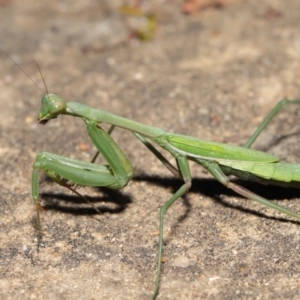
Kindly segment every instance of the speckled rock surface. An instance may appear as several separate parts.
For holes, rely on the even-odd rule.
[[[149,299],[152,291],[156,263],[158,220],[158,210],[180,184],[130,132],[118,129],[113,136],[131,160],[136,171],[136,178],[122,192],[87,188],[79,190],[91,199],[101,212],[97,213],[81,199],[40,175],[42,202],[46,210],[42,212],[43,234],[38,254],[35,210],[31,198],[31,172],[36,154],[40,151],[47,151],[90,162],[95,151],[87,135],[84,123],[79,119],[63,116],[42,126],[35,123],[41,96],[46,92],[37,69],[31,60],[38,61],[49,91],[61,95],[68,101],[76,101],[173,132],[185,134],[220,142],[242,145],[274,105],[285,96],[294,99],[300,96],[300,3],[296,0],[238,1],[221,9],[211,8],[188,17],[180,11],[181,1],[149,1],[148,8],[156,14],[158,30],[153,40],[145,43],[130,38],[129,20],[118,12],[119,1],[27,1],[0,1],[0,46],[40,85],[41,91],[2,53],[0,61],[0,299]],[[192,163],[193,186],[190,192],[171,207],[165,219],[165,260],[158,299],[300,299],[300,224],[278,213],[237,196],[220,185],[198,166]],[[299,162],[300,125],[299,121],[300,107],[287,107],[274,121],[253,147],[271,153],[288,162]],[[300,190],[241,183],[255,192],[294,210],[300,211]]]

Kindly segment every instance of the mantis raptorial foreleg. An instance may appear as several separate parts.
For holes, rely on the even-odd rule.
[[[92,163],[87,163],[77,160],[68,158],[51,153],[41,152],[37,155],[33,168],[32,181],[32,193],[37,212],[38,220],[38,226],[40,229],[40,220],[39,209],[40,205],[39,196],[38,170],[43,170],[52,180],[61,185],[69,188],[74,191],[77,186],[99,186],[108,187],[114,189],[120,189],[124,187],[133,176],[134,172],[130,162],[128,159],[109,134],[94,122],[87,119],[85,121],[87,127],[89,136],[98,150],[104,157],[109,164],[110,165],[100,165]]]
[[[115,127],[113,124],[111,127],[110,125],[109,131],[108,129],[107,134],[111,135],[113,131],[115,128]],[[97,151],[91,161],[91,163],[94,163],[98,156],[100,152],[98,151]]]

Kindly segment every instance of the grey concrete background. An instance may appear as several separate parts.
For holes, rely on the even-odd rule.
[[[36,216],[30,193],[32,164],[38,151],[47,151],[86,161],[90,160],[94,152],[82,120],[64,116],[42,127],[35,122],[44,88],[33,60],[39,63],[49,91],[61,95],[68,101],[76,101],[174,132],[242,146],[262,119],[283,96],[295,99],[300,96],[300,3],[296,0],[238,1],[221,9],[212,8],[187,16],[180,11],[181,1],[148,1],[146,9],[152,10],[157,17],[158,29],[153,40],[145,43],[133,39],[128,43],[130,18],[119,14],[120,1],[6,1],[0,2],[0,47],[22,66],[40,86],[40,91],[3,53],[0,58],[0,204],[0,299],[149,299],[152,292],[156,260],[158,220],[158,210],[180,184],[130,132],[116,130],[113,136],[131,160],[136,171],[136,178],[121,192],[86,188],[79,190],[91,198],[102,214],[97,214],[90,206],[67,190],[57,186],[40,173],[40,191],[45,209],[42,213],[43,237],[37,254]],[[165,224],[165,260],[158,299],[300,299],[299,223],[271,210],[237,196],[220,185],[198,166],[190,164],[194,180],[192,188],[185,198],[177,201],[167,214]],[[271,124],[254,147],[272,153],[289,162],[299,162],[299,107],[288,107]],[[251,190],[294,210],[300,211],[300,190],[242,183]],[[188,267],[176,266],[182,255],[188,259]]]

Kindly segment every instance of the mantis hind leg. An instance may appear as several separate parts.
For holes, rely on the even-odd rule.
[[[277,104],[271,111],[268,115],[259,126],[256,130],[251,136],[248,140],[244,147],[246,148],[250,148],[251,146],[260,134],[275,116],[280,112],[283,107],[290,104],[295,105],[300,105],[300,100],[292,100],[284,99],[277,103]]]
[[[285,208],[270,201],[252,192],[245,188],[230,181],[230,179],[225,175],[220,167],[217,163],[213,162],[203,161],[197,160],[202,166],[206,168],[208,172],[212,174],[212,176],[225,186],[248,199],[255,201],[263,205],[276,210],[287,215],[297,219],[300,220],[300,214]]]

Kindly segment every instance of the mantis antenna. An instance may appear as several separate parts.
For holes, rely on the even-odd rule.
[[[0,47],[0,51],[5,55],[21,70],[36,86],[43,92],[41,88],[39,86],[25,70],[10,56],[2,49]],[[45,88],[47,96],[49,94],[48,91],[45,81],[40,68],[38,64],[34,59],[33,61],[29,62],[31,63],[29,64],[34,63],[39,71],[41,77]]]

